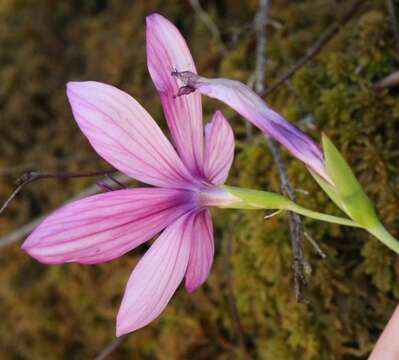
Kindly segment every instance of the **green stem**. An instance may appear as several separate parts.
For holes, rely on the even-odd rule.
[[[315,219],[347,226],[356,227],[363,227],[352,220],[335,216],[325,214],[307,209],[293,202],[281,194],[263,191],[234,187],[225,185],[224,187],[227,191],[240,199],[241,201],[227,205],[226,207],[232,208],[251,209],[266,209],[287,210]]]
[[[295,203],[293,203],[286,209],[308,217],[319,220],[337,224],[354,227],[362,228],[362,226],[353,221],[349,219],[339,217],[318,212],[304,208],[299,205]]]
[[[399,254],[399,241],[395,238],[385,229],[383,225],[379,223],[378,225],[372,228],[368,228],[366,229],[388,247],[392,250]]]
[[[271,192],[261,191],[235,187],[225,185],[224,188],[231,196],[226,203],[219,207],[223,207],[241,209],[271,209],[292,211],[298,214],[306,216],[314,219],[342,225],[365,229],[392,250],[399,254],[399,241],[390,234],[379,221],[373,211],[374,215],[369,217],[366,221],[361,221],[364,225],[358,223],[349,219],[330,215],[307,209],[297,204],[280,194]]]

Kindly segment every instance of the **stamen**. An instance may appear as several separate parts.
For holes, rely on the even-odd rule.
[[[187,85],[188,86],[183,86],[179,88],[177,93],[178,94],[174,95],[174,99],[175,98],[179,97],[183,95],[187,95],[195,91],[196,89],[192,87]]]
[[[190,94],[196,90],[196,82],[198,81],[199,77],[198,75],[190,71],[184,71],[180,72],[176,69],[174,69],[170,74],[180,80],[183,84],[178,90],[177,94],[173,97],[175,98],[179,96]]]
[[[182,81],[184,85],[189,85],[194,86],[196,81],[199,79],[199,75],[196,74],[190,71],[179,71],[176,69],[174,69],[171,73],[171,75]]]

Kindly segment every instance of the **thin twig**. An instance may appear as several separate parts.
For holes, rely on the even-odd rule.
[[[128,334],[127,334],[114,339],[111,343],[100,352],[95,358],[95,360],[104,360],[107,358],[125,341],[128,336]]]
[[[294,281],[295,295],[298,302],[306,301],[303,295],[303,290],[307,285],[305,274],[304,275],[305,263],[301,242],[301,235],[303,231],[303,225],[301,219],[298,214],[292,212],[288,212],[288,216],[290,235],[293,252],[293,261]],[[280,179],[282,192],[293,201],[296,201],[296,196],[288,177],[286,167],[277,144],[270,138],[266,137],[267,144],[272,154],[277,167]]]
[[[88,177],[97,176],[107,174],[111,174],[117,171],[114,169],[109,169],[105,170],[96,171],[88,172],[73,172],[75,173],[68,172],[50,172],[30,171],[24,174],[17,180],[18,186],[4,203],[0,209],[0,214],[4,211],[9,204],[24,187],[33,182],[42,179],[48,179],[52,178],[61,179]]]
[[[248,142],[252,140],[253,138],[253,127],[251,123],[245,119],[243,119],[245,127],[246,135],[246,139]],[[255,83],[255,71],[254,71],[247,81],[247,86],[250,86],[248,87],[253,88]]]
[[[32,232],[35,228],[48,214],[45,214],[28,223],[13,231],[1,237],[0,238],[0,249],[4,247],[12,244],[23,238]],[[72,198],[65,203],[67,203],[89,196],[97,193],[101,191],[100,187],[96,184],[89,187]],[[118,181],[122,183],[128,183],[132,179],[124,175],[120,174],[115,176]],[[108,184],[112,184],[110,179],[106,178],[101,180]]]
[[[122,183],[115,178],[114,176],[110,175],[110,173],[107,173],[106,175],[108,179],[109,179],[119,186],[121,190],[126,188],[126,185]]]
[[[226,54],[227,50],[223,43],[220,32],[217,26],[209,15],[202,7],[199,1],[200,0],[189,0],[191,6],[198,17],[204,24],[208,29],[219,44],[222,51]]]
[[[397,53],[399,54],[399,31],[397,19],[394,2],[393,0],[386,0],[386,5],[390,20],[395,40],[396,48]]]
[[[299,193],[307,196],[309,195],[309,191],[302,189],[293,189],[295,193]]]
[[[266,62],[266,50],[267,42],[266,31],[266,27],[268,16],[268,12],[270,4],[270,0],[260,0],[258,10],[254,21],[256,30],[257,40],[256,54],[255,71],[254,75],[255,79],[255,91],[258,93],[262,93],[264,90],[265,70]]]
[[[274,91],[278,88],[294,75],[298,70],[315,57],[334,37],[338,33],[342,26],[346,24],[357,11],[360,7],[366,0],[356,0],[342,18],[340,19],[334,24],[315,42],[313,46],[309,48],[305,55],[300,59],[293,65],[291,66],[289,70],[267,89],[260,95],[267,95]]]
[[[17,186],[17,187],[11,194],[3,204],[1,208],[0,209],[0,215],[10,203],[22,189],[28,183],[22,183]]]
[[[296,299],[300,302],[304,300],[302,289],[307,286],[306,278],[304,272],[304,263],[303,251],[301,245],[301,234],[303,227],[300,217],[296,214],[292,212],[288,212],[289,225],[291,242],[293,250],[293,261],[294,283]],[[260,0],[258,10],[256,17],[257,35],[256,61],[255,70],[255,91],[260,94],[264,91],[264,85],[266,58],[266,47],[267,43],[266,30],[267,16],[270,3],[269,0]],[[287,173],[286,167],[277,144],[271,138],[266,137],[267,144],[272,154],[277,167],[280,179],[282,192],[294,202],[296,199],[295,193],[291,186]]]
[[[308,241],[314,248],[323,260],[327,258],[327,256],[325,253],[317,243],[310,235],[308,232],[304,231],[304,235],[305,237]]]
[[[264,219],[271,219],[271,218],[276,216],[283,212],[283,210],[278,210],[274,211],[271,213],[264,216]]]

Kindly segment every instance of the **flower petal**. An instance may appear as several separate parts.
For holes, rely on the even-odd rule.
[[[56,211],[44,220],[25,241],[22,248],[32,256],[41,262],[48,263],[80,262],[88,264],[105,262],[116,258],[138,246],[151,238],[175,220],[191,209],[189,192],[184,191],[156,188],[139,188],[113,191],[96,195],[70,203]]]
[[[221,185],[226,181],[234,158],[234,147],[235,145],[233,132],[228,122],[220,111],[216,111],[212,120],[205,128],[205,148],[204,173],[207,179],[215,185]]]
[[[188,69],[193,72],[196,72],[195,65],[186,43],[179,31],[169,20],[158,14],[151,14],[146,20],[147,63],[150,74],[157,89],[159,91],[165,115],[178,152],[186,166],[195,174],[202,174],[203,152],[203,130],[201,96],[199,93],[193,93],[184,97],[176,97],[179,87],[176,80],[170,73],[176,69]]]
[[[397,340],[399,337],[399,305],[397,305],[395,310],[384,329],[377,342],[372,352],[368,358],[368,360],[393,360],[398,359],[399,355],[399,350]]]
[[[183,188],[194,182],[192,177],[172,146],[153,119],[136,100],[126,93],[110,85],[91,81],[89,82],[70,82],[67,86],[67,93],[75,119],[82,131],[98,154],[120,171],[142,182],[161,187]]]
[[[323,154],[318,144],[305,133],[301,130],[297,128],[276,112],[266,105],[263,99],[247,86],[240,82],[227,79],[207,79],[189,71],[175,72],[174,76],[178,78],[184,83],[179,93],[184,94],[197,90],[202,94],[219,100],[227,104],[265,133],[273,138],[284,146],[296,157],[302,161],[310,168],[326,180],[332,183],[325,167]]]
[[[145,326],[157,317],[164,309],[182,280],[186,271],[190,252],[193,219],[195,215],[191,213],[183,216],[168,227],[154,243],[138,263],[130,277],[124,294],[117,318],[117,327],[116,334],[119,336],[136,330]]]
[[[214,249],[213,226],[210,211],[206,209],[197,214],[194,220],[192,232],[190,255],[185,280],[185,286],[188,292],[193,292],[207,280],[213,261],[214,253]]]

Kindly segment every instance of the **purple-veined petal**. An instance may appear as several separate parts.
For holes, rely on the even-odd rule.
[[[235,145],[233,132],[230,125],[221,112],[217,111],[214,115],[212,121],[205,127],[205,144],[204,171],[205,177],[211,182],[216,185],[221,185],[226,181],[234,158],[234,149]]]
[[[98,154],[120,171],[142,182],[156,186],[174,188],[186,188],[195,181],[177,154],[173,147],[152,118],[138,102],[126,93],[112,86],[97,82],[87,81],[89,82],[69,82],[67,88],[67,93],[75,119],[82,131]]]
[[[190,254],[185,280],[185,286],[188,292],[193,292],[207,280],[213,261],[214,253],[214,248],[213,227],[211,215],[207,208],[196,214],[193,225]]]
[[[68,262],[76,262],[88,264],[105,262],[116,258],[133,249],[151,238],[167,226],[192,208],[191,196],[190,192],[177,190],[157,188],[139,188],[135,189],[118,190],[96,195],[70,203],[59,209],[45,219],[24,242],[22,248],[32,256],[41,262],[54,264]]]
[[[166,118],[178,152],[186,166],[195,174],[202,175],[203,151],[203,131],[201,97],[200,93],[193,93],[184,97],[176,97],[179,87],[176,80],[170,73],[176,69],[188,69],[193,72],[197,72],[190,52],[184,39],[177,28],[168,20],[159,14],[153,14],[147,17],[146,22],[147,62],[149,71],[155,85],[160,94],[161,100]]]
[[[332,182],[326,170],[324,162],[324,157],[321,149],[317,143],[301,130],[297,128],[276,112],[266,105],[263,99],[247,86],[240,82],[227,79],[209,79],[201,77],[189,71],[183,71],[181,72],[175,72],[174,76],[178,78],[182,81],[184,86],[180,89],[179,94],[185,94],[191,91],[197,90],[202,94],[219,100],[227,104],[265,133],[273,138],[287,148],[291,153],[319,175],[331,183]]]
[[[193,225],[193,220],[196,213],[190,213],[183,216],[164,230],[164,231],[140,260],[136,266],[129,279],[122,301],[117,318],[117,327],[116,334],[119,336],[134,331],[147,325],[159,315],[167,305],[183,278],[186,271],[189,258]]]

